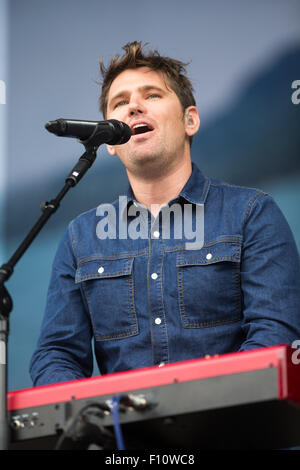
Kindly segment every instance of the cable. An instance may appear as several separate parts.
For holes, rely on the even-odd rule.
[[[112,406],[111,411],[113,420],[115,436],[118,450],[125,450],[124,440],[123,439],[123,435],[119,419],[119,407],[122,396],[114,396],[111,401],[112,402]]]

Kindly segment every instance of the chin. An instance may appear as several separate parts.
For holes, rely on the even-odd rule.
[[[148,152],[143,152],[145,153],[137,154],[133,155],[130,159],[133,164],[138,166],[143,165],[153,164],[161,162],[161,155],[155,154]]]
[[[142,176],[143,178],[148,179],[156,178],[164,173],[166,168],[168,168],[168,165],[166,161],[162,160],[162,158],[157,156],[149,155],[144,155],[142,158],[136,159],[129,170],[130,171],[138,176]]]

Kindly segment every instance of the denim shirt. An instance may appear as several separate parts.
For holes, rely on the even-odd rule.
[[[162,210],[155,220],[138,207],[130,188],[126,198],[127,204],[121,204],[119,199],[109,206],[103,205],[82,214],[70,223],[62,239],[54,260],[45,314],[37,347],[31,360],[30,371],[34,386],[88,377],[93,373],[93,358],[95,357],[101,374],[140,368],[167,363],[280,344],[290,344],[300,337],[300,270],[299,255],[291,230],[277,205],[269,195],[257,189],[236,186],[205,177],[194,164],[192,174],[178,197],[169,203],[190,211],[192,222],[196,225],[197,207],[202,208],[205,216],[201,219],[204,239],[190,249],[186,243],[191,241],[184,230],[175,232],[185,224],[180,212],[170,216],[170,234],[163,236]],[[140,209],[144,219],[144,228],[138,211],[130,212],[133,208]],[[131,235],[124,233],[124,221]],[[107,239],[102,235],[106,223]]]

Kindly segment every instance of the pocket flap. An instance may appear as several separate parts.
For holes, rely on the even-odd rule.
[[[134,258],[114,259],[101,259],[97,259],[91,260],[81,262],[81,263],[76,271],[75,282],[78,283],[86,280],[93,279],[97,279],[117,277],[128,275],[130,275],[132,271],[133,262]]]
[[[193,265],[206,265],[220,262],[224,261],[235,262],[240,262],[241,254],[241,243],[227,241],[223,241],[212,244],[208,244],[199,250],[187,250],[179,252],[176,263],[177,267],[181,267]]]

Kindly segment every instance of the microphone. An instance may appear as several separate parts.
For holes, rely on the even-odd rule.
[[[112,119],[105,121],[93,121],[73,120],[63,119],[61,118],[56,120],[47,122],[44,127],[50,132],[58,136],[76,138],[83,142],[87,141],[92,137],[97,136],[97,142],[99,145],[105,143],[113,145],[122,144],[126,143],[130,139],[132,134],[129,126],[123,122]]]

